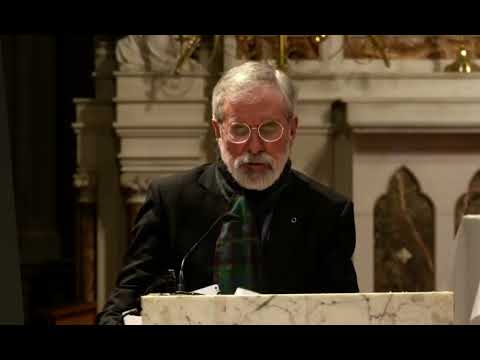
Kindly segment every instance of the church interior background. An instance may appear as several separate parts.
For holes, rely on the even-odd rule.
[[[479,92],[480,36],[436,36],[314,35],[296,36],[100,35],[62,36],[3,36],[7,87],[11,133],[25,313],[27,322],[91,323],[111,290],[129,240],[129,231],[152,177],[172,175],[213,159],[216,145],[209,127],[211,90],[222,72],[249,59],[271,62],[289,73],[299,89],[299,129],[292,156],[293,166],[354,200],[357,243],[354,259],[361,292],[446,290],[447,269],[461,215],[480,213],[480,111]]]

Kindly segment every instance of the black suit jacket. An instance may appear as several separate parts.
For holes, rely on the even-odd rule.
[[[271,223],[269,240],[262,246],[261,259],[263,279],[258,291],[264,293],[333,293],[358,292],[356,275],[351,258],[355,247],[355,228],[352,202],[300,173],[292,169],[289,184],[283,191],[275,207]],[[217,218],[230,209],[217,184],[215,177],[215,164],[206,164],[184,174],[156,180],[150,185],[145,202],[137,217],[130,246],[125,259],[125,265],[119,275],[116,286],[102,312],[96,317],[99,324],[121,324],[121,313],[137,305],[139,298],[158,278],[172,268],[178,274],[181,259],[192,246],[208,229]],[[186,288],[189,291],[212,285],[211,265],[214,255],[215,241],[219,235],[219,225],[189,257],[184,268]]]

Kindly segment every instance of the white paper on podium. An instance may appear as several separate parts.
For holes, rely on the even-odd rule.
[[[131,315],[127,315],[123,318],[124,324],[125,325],[142,325],[142,317],[140,316]]]
[[[219,290],[219,288],[218,284],[214,284],[214,285],[209,286],[193,291],[194,293],[206,295],[214,295],[218,294]]]
[[[238,287],[235,292],[234,295],[260,295],[259,293],[251,291],[251,290],[246,289]]]

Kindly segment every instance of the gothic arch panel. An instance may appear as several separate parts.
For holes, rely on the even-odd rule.
[[[375,291],[379,292],[398,291],[431,291],[435,290],[434,241],[434,208],[431,200],[423,193],[417,180],[410,170],[405,167],[401,167],[394,173],[389,182],[387,192],[381,196],[376,202],[374,210],[375,264]]]
[[[480,171],[478,171],[472,178],[469,185],[467,193],[462,194],[457,201],[455,209],[455,233],[456,233],[461,220],[463,215],[470,214],[480,214]]]

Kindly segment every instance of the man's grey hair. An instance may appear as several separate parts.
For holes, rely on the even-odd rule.
[[[295,110],[297,99],[297,91],[292,81],[285,73],[266,63],[250,61],[233,68],[226,72],[220,79],[213,90],[212,103],[212,113],[214,118],[219,122],[223,122],[223,116],[224,106],[226,102],[234,102],[240,98],[244,98],[250,90],[258,86],[267,85],[273,86],[278,88],[282,94],[285,100],[288,121],[295,114]]]

